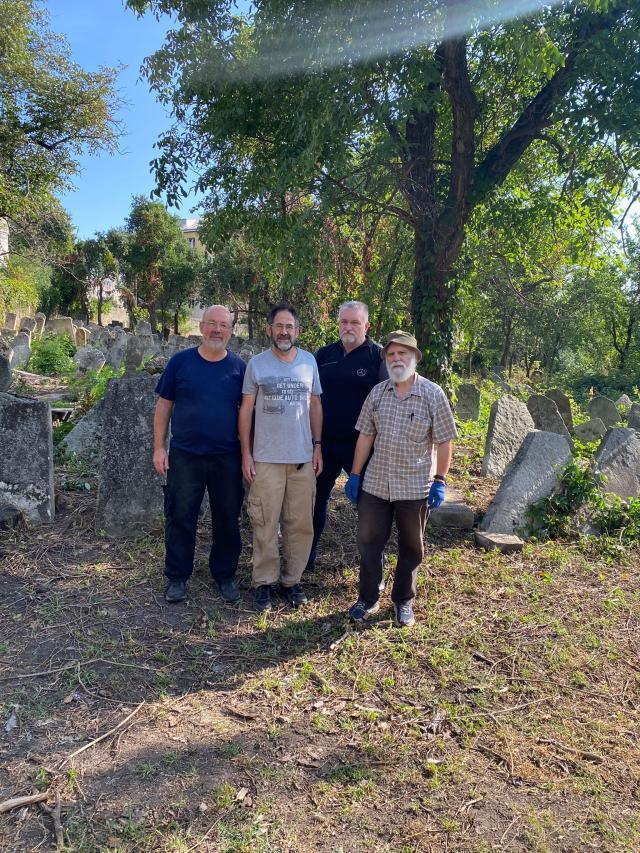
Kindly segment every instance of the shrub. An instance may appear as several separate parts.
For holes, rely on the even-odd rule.
[[[75,367],[72,357],[76,351],[75,345],[69,335],[55,335],[49,334],[32,342],[31,357],[27,368],[32,372],[47,375],[66,375],[74,371]]]

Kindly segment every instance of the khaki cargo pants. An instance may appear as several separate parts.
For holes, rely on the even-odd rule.
[[[253,530],[253,583],[255,587],[280,581],[284,587],[291,587],[299,582],[308,560],[313,539],[313,516],[316,487],[316,479],[311,462],[305,463],[299,468],[296,464],[261,462],[255,462],[256,476],[250,488],[247,507]],[[279,524],[282,532],[284,567],[280,570],[278,531]]]

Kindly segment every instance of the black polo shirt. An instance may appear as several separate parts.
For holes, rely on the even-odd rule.
[[[381,346],[373,342],[367,337],[361,346],[347,354],[341,341],[320,348],[315,355],[318,367],[322,389],[323,425],[322,437],[324,448],[330,452],[331,445],[354,446],[358,436],[355,425],[364,401],[374,386],[388,378],[388,374],[385,363],[381,356]]]

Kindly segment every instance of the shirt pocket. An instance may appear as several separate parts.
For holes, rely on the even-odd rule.
[[[406,436],[409,441],[417,443],[425,443],[428,439],[430,435],[432,422],[429,417],[418,416],[414,414],[409,420],[407,427]]]

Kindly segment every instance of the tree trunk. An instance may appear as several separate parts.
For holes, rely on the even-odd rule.
[[[151,330],[154,335],[157,331],[157,312],[156,301],[154,300],[148,303],[148,307],[149,321],[151,326]]]
[[[174,313],[173,322],[174,329],[174,333],[175,335],[179,335],[179,311],[177,308]]]
[[[103,326],[103,281],[101,278],[98,285],[98,295],[97,318],[97,322],[99,326]]]

